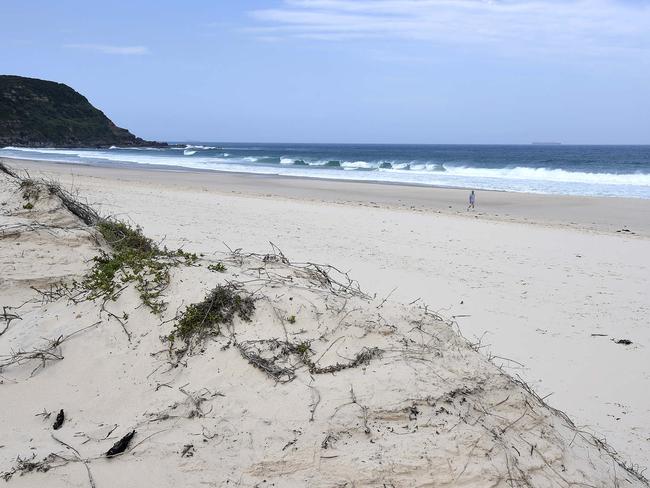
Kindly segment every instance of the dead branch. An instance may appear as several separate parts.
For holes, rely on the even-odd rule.
[[[0,314],[0,319],[5,320],[6,324],[2,331],[0,331],[0,336],[2,336],[8,329],[10,325],[13,320],[22,320],[20,316],[12,313],[8,313],[7,309],[13,309],[14,307],[3,306],[3,312],[1,316]]]
[[[33,454],[31,458],[25,459],[17,455],[16,464],[11,470],[0,473],[0,477],[6,481],[8,481],[16,474],[21,475],[35,471],[44,473],[55,467],[53,463],[55,456],[51,454],[40,461],[35,461],[36,454]]]
[[[4,162],[0,161],[0,172],[4,173],[9,176],[13,178],[18,179],[19,177],[16,172],[4,163]]]
[[[371,348],[364,348],[359,352],[347,363],[337,363],[324,367],[319,367],[312,363],[307,363],[310,373],[315,374],[325,374],[337,372],[366,364],[373,359],[381,356],[382,350],[376,347]]]
[[[52,435],[52,438],[74,453],[76,458],[80,462],[82,462],[87,471],[87,476],[88,474],[89,481],[91,488],[96,488],[96,487],[90,468],[88,459],[82,459],[82,458],[78,450],[63,441]]]
[[[45,367],[48,361],[56,361],[64,359],[59,346],[64,342],[75,335],[98,325],[102,323],[100,321],[78,330],[67,335],[62,335],[55,339],[49,341],[45,346],[25,351],[19,350],[7,355],[0,356],[0,371],[10,366],[22,364],[34,360],[39,360],[40,364],[31,372],[30,376],[33,376],[36,371]]]
[[[294,380],[296,376],[294,369],[277,365],[276,362],[279,358],[277,355],[267,359],[263,357],[260,350],[254,347],[254,343],[259,342],[266,342],[264,341],[248,341],[236,345],[241,355],[252,365],[265,373],[279,383],[287,383]]]

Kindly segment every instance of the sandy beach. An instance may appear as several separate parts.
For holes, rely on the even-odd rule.
[[[553,407],[564,411],[580,428],[608,441],[629,465],[650,467],[650,373],[648,366],[650,295],[650,200],[555,196],[479,191],[475,211],[466,211],[467,190],[258,176],[211,172],[103,167],[6,160],[6,164],[33,177],[53,178],[106,215],[127,219],[141,226],[146,235],[169,246],[209,256],[240,248],[248,252],[266,253],[274,243],[291,261],[328,263],[348,273],[372,296],[404,304],[426,305],[441,316],[455,321],[462,335],[511,375],[520,377]],[[10,280],[2,282],[4,300],[17,304]],[[29,405],[31,416],[43,407]],[[616,343],[623,338],[632,341],[629,345]],[[20,401],[12,400],[13,407],[22,407]],[[97,389],[98,399],[108,394]],[[83,251],[78,258],[90,258]]]

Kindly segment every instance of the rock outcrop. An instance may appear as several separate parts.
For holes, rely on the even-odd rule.
[[[116,126],[103,112],[96,108],[83,96],[67,85],[55,82],[18,76],[0,75],[0,146],[53,147],[165,146],[165,143],[147,141],[137,137],[127,130]]]

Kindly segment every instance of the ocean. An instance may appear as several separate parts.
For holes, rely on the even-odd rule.
[[[220,143],[185,143],[169,148],[52,149],[7,147],[0,149],[0,156],[16,158],[86,164],[149,165],[206,170],[347,180],[399,183],[550,194],[650,198],[650,146],[509,145],[429,145]]]

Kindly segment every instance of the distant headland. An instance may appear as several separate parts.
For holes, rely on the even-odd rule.
[[[158,147],[166,147],[166,143],[147,141],[134,135],[126,129],[118,127],[101,111],[92,105],[84,96],[65,84],[50,81],[11,75],[0,75],[0,146],[43,147],[108,147],[112,146],[131,147],[153,146]]]

